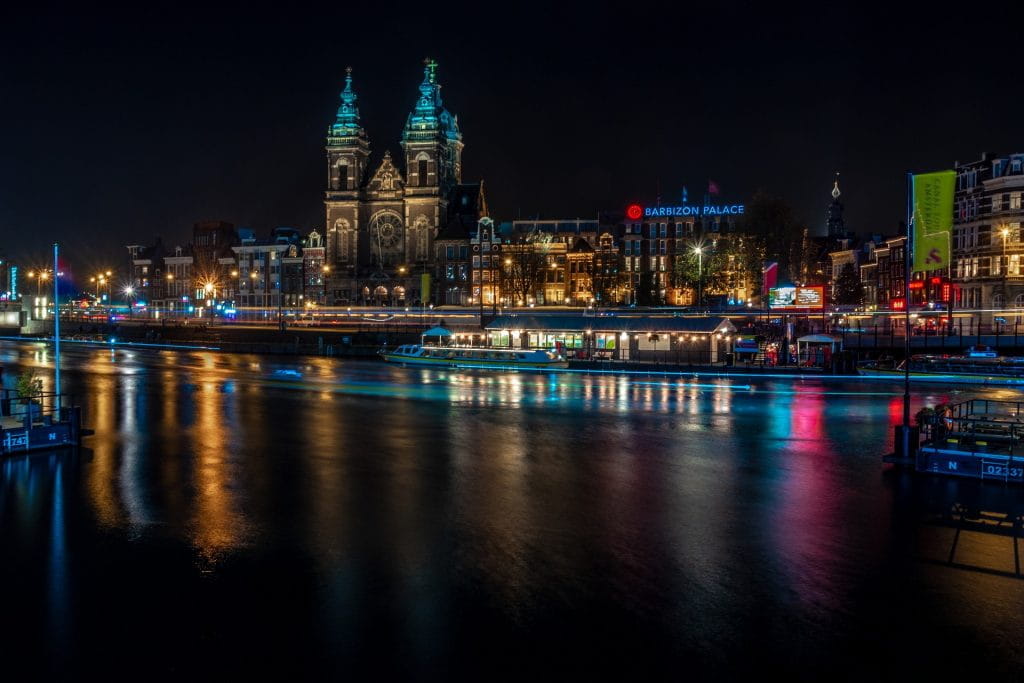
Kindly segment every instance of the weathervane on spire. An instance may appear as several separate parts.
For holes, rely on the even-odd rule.
[[[841,193],[838,186],[839,172],[836,172],[835,177],[834,187],[831,194],[834,200],[838,200]]]
[[[432,84],[436,82],[436,74],[437,62],[427,56],[424,60],[425,70],[428,76],[429,82]]]

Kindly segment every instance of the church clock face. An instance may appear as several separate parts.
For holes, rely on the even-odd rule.
[[[401,221],[399,217],[394,215],[385,213],[377,216],[372,219],[369,226],[369,232],[372,239],[379,247],[382,250],[386,250],[393,249],[400,244],[402,233]]]

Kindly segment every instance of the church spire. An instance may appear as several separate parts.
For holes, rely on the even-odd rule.
[[[403,134],[403,141],[424,140],[433,139],[440,133],[450,140],[461,140],[461,135],[456,118],[443,108],[441,96],[441,86],[437,80],[437,62],[429,58],[424,59],[423,79],[418,89],[420,93],[413,110],[409,116]]]
[[[352,68],[347,66],[346,71],[345,86],[340,96],[341,104],[337,112],[335,123],[330,127],[329,135],[336,137],[362,137],[366,135],[360,125],[358,109],[356,104],[357,96],[352,87]]]
[[[834,186],[831,193],[832,199],[827,212],[827,232],[829,237],[835,239],[842,239],[847,236],[845,222],[843,216],[844,207],[839,198],[841,194],[838,184],[839,176],[838,171],[835,175]]]

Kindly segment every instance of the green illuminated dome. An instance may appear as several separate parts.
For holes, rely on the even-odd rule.
[[[431,141],[436,139],[439,134],[452,141],[461,141],[462,138],[457,119],[443,108],[440,92],[441,87],[436,78],[437,62],[427,59],[424,65],[424,78],[419,88],[420,94],[413,111],[409,116],[403,134],[403,141]]]
[[[347,67],[346,72],[345,87],[340,96],[341,101],[334,124],[330,127],[329,135],[333,137],[361,137],[366,134],[360,125],[358,109],[356,105],[357,96],[352,88],[352,67]]]

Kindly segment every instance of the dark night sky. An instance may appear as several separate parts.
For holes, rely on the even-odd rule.
[[[984,12],[940,14],[938,2],[925,5],[931,18],[915,19],[907,8],[819,5],[807,10],[764,9],[754,4],[562,7],[419,5],[407,14],[397,5],[364,2],[362,10],[340,2],[314,10],[241,4],[222,9],[147,4],[113,11],[45,4],[30,10],[0,10],[0,128],[4,135],[0,169],[0,247],[31,266],[56,238],[65,243],[72,263],[79,270],[123,263],[127,243],[187,242],[195,219],[220,218],[264,232],[277,225],[317,228],[323,221],[324,134],[336,111],[346,65],[352,65],[362,118],[376,159],[388,148],[396,154],[403,121],[415,102],[424,56],[437,58],[446,108],[459,116],[465,138],[464,179],[486,179],[492,217],[589,217],[632,201],[677,200],[684,183],[695,200],[710,177],[721,187],[723,200],[743,200],[759,187],[787,198],[810,227],[821,230],[834,172],[840,170],[849,225],[858,232],[893,231],[904,212],[904,172],[939,169],[990,151],[1022,151],[1019,41],[1020,11],[986,3]]]

